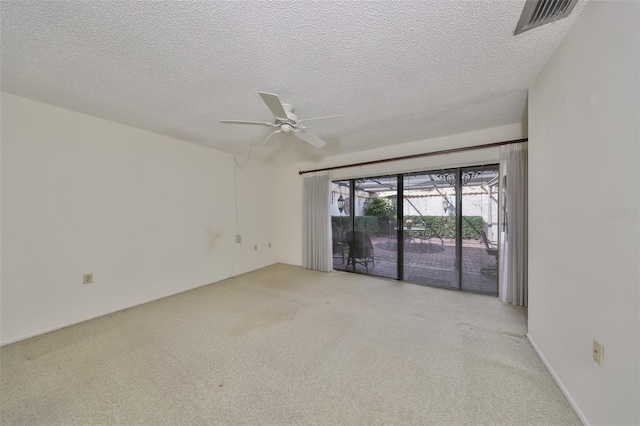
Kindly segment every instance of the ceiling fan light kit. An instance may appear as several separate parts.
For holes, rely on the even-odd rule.
[[[327,142],[311,133],[304,123],[307,122],[316,130],[331,129],[343,124],[343,117],[339,115],[321,117],[299,120],[294,111],[294,107],[286,103],[282,103],[277,95],[264,92],[258,92],[267,106],[274,115],[274,122],[268,122],[237,120],[221,120],[222,123],[229,124],[259,125],[272,127],[272,131],[263,139],[262,146],[269,146],[273,135],[278,134],[291,134],[303,141],[317,148],[322,148]]]

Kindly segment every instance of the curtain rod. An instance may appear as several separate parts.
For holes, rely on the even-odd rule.
[[[299,175],[315,172],[332,170],[346,168],[362,166],[381,163],[424,157],[443,154],[447,154],[471,150],[481,149],[500,146],[510,144],[527,142],[529,138],[524,138],[520,139],[499,142],[449,149],[409,155],[378,160],[356,163],[351,164],[304,171],[299,171]]]

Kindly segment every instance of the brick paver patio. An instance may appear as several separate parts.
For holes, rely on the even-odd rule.
[[[459,285],[458,276],[455,267],[455,240],[445,240],[433,239],[429,241],[415,240],[405,242],[404,265],[404,279],[414,283],[458,289]],[[496,262],[496,258],[488,254],[483,243],[477,240],[463,240],[462,255],[462,289],[486,294],[497,295],[497,279],[493,266]],[[395,279],[397,275],[397,244],[395,240],[389,237],[379,236],[372,238],[375,266],[369,263],[368,274]],[[347,265],[348,247],[345,246],[343,262],[341,255],[334,255],[334,270],[347,270]],[[367,272],[364,266],[356,263],[355,272],[366,274]],[[349,265],[348,270],[353,271],[353,266]]]

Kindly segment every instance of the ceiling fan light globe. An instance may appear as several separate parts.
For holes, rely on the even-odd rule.
[[[292,130],[292,126],[289,124],[285,123],[280,126],[281,131],[284,133],[290,133]]]

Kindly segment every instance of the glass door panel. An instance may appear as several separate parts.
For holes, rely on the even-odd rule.
[[[462,198],[462,278],[461,283],[462,289],[482,293],[497,295],[498,289],[498,214],[499,210],[498,195],[498,189],[499,171],[497,166],[486,166],[474,168],[466,168],[461,170]]]
[[[332,182],[332,205],[331,209],[332,223],[333,265],[335,270],[340,270],[397,279],[398,275],[398,248],[395,238],[396,202],[398,177],[394,175]]]
[[[348,181],[336,181],[332,182],[331,197],[331,220],[332,236],[333,266],[334,270],[346,270],[347,264],[348,247],[346,239],[347,234],[352,230],[352,219],[350,215],[350,193],[351,183]]]
[[[404,244],[403,273],[404,279],[413,282],[449,288],[459,288],[459,279],[456,243],[456,170],[443,170],[437,172],[417,173],[404,176],[402,235]]]
[[[354,180],[354,234],[348,236],[349,252],[347,261],[349,270],[367,274],[396,279],[398,275],[398,258],[397,243],[394,237],[395,232],[394,225],[396,220],[395,209],[395,199],[397,192],[398,176],[382,176]]]

